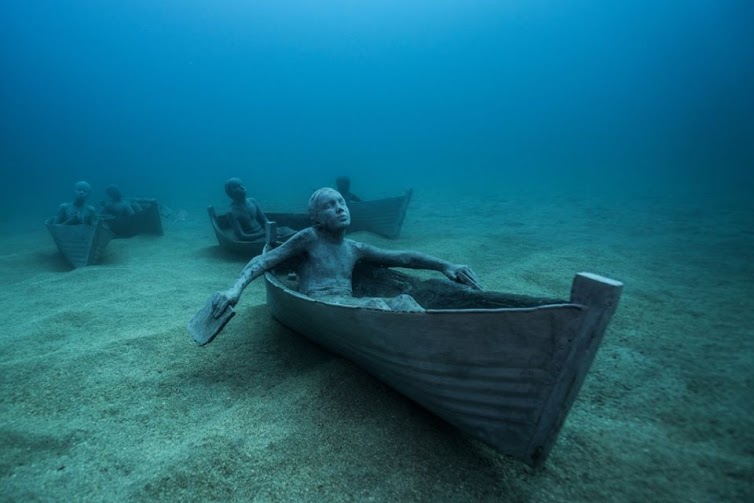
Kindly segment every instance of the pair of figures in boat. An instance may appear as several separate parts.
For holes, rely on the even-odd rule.
[[[161,208],[154,199],[124,199],[119,189],[115,186],[109,186],[106,191],[110,200],[103,202],[99,212],[88,201],[92,188],[85,180],[75,183],[73,202],[61,204],[56,215],[46,221],[47,227],[60,252],[67,262],[75,268],[97,263],[109,241],[114,237],[128,238],[138,234],[162,235]]]
[[[99,214],[92,205],[87,202],[91,192],[91,185],[85,181],[78,181],[74,187],[74,198],[72,202],[61,204],[54,220],[54,224],[75,225],[83,224],[88,225],[95,225],[99,217],[114,218],[133,215],[144,210],[144,209],[155,202],[150,199],[125,199],[117,185],[111,185],[106,188],[108,200],[103,202]]]

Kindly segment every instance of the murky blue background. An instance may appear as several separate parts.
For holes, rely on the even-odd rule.
[[[541,195],[575,192],[632,197],[663,194],[675,197],[748,200],[754,185],[754,3],[747,0],[621,1],[336,0],[320,1],[35,1],[5,0],[0,6],[0,147],[1,193],[6,217],[28,210],[51,214],[79,178],[91,181],[98,201],[106,184],[118,183],[127,194],[182,201],[222,200],[222,182],[229,176],[243,176],[252,193],[263,193],[267,199],[331,184],[336,174],[351,174],[355,192],[371,198],[413,187]]]

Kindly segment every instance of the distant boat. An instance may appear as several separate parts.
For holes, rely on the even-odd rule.
[[[393,240],[399,236],[412,195],[412,189],[404,194],[396,197],[367,201],[347,203],[351,214],[351,222],[348,232],[365,231],[374,233]],[[265,237],[255,241],[242,241],[237,239],[229,222],[227,213],[218,214],[213,206],[208,206],[208,212],[213,229],[219,244],[224,250],[250,258],[262,253],[266,241]],[[266,212],[267,218],[275,223],[277,228],[284,227],[300,230],[312,225],[308,213]]]
[[[139,234],[164,235],[159,205],[156,200],[150,200],[140,199],[138,201],[140,205],[147,205],[140,210],[130,215],[124,215],[112,218],[102,216],[106,221],[108,226],[116,237],[123,238],[129,238]]]
[[[398,238],[414,191],[411,189],[399,196],[380,199],[348,203],[351,219],[351,223],[348,230],[349,233],[364,231],[373,233],[391,239]],[[272,212],[266,214],[269,219],[276,222],[278,226],[284,226],[299,230],[311,225],[310,216],[306,213],[286,213]]]
[[[106,246],[114,236],[112,232],[104,223],[103,219],[98,219],[95,225],[80,224],[76,225],[56,224],[52,217],[46,221],[46,225],[60,253],[71,266],[76,268],[94,264],[98,262]]]
[[[386,268],[358,267],[354,274],[355,296],[389,297],[408,292],[427,311],[421,312],[395,312],[325,302],[297,293],[294,269],[281,268],[266,274],[267,300],[273,316],[286,326],[359,365],[378,378],[472,437],[479,439],[504,454],[536,467],[545,462],[579,391],[619,300],[622,283],[593,274],[581,272],[574,277],[569,301],[472,290],[446,280],[424,280]]]

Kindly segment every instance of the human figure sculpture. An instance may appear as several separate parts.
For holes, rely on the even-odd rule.
[[[246,189],[241,179],[234,177],[227,180],[225,184],[225,192],[231,200],[230,210],[228,214],[228,221],[237,239],[241,241],[255,241],[265,238],[265,226],[269,221],[258,202],[253,198],[247,197]],[[295,230],[284,227],[277,228],[277,238],[286,238],[294,234]]]
[[[336,184],[337,190],[343,197],[346,203],[355,202],[360,202],[363,200],[360,198],[351,192],[350,193],[350,188],[351,182],[349,177],[345,176],[340,176],[336,178]]]
[[[109,185],[105,191],[109,198],[108,201],[103,202],[102,213],[110,216],[117,217],[131,215],[142,209],[137,203],[124,199],[120,189],[115,185]]]
[[[260,239],[265,236],[265,226],[268,221],[266,216],[255,199],[251,198],[247,198],[247,193],[242,181],[238,178],[234,177],[228,179],[225,184],[225,191],[227,195],[231,200],[230,210],[228,214],[229,222],[237,238],[243,241],[252,241]]]
[[[354,298],[351,283],[354,266],[360,261],[367,261],[384,266],[435,270],[441,272],[452,280],[481,290],[478,278],[468,266],[454,264],[419,252],[387,250],[346,238],[345,234],[350,223],[350,212],[342,195],[334,189],[323,188],[314,192],[309,201],[309,214],[313,225],[298,232],[277,248],[255,257],[248,262],[232,287],[224,291],[216,292],[212,299],[212,317],[219,318],[228,307],[236,305],[245,288],[255,279],[284,261],[297,256],[302,258],[298,273],[300,293],[316,298],[353,305],[366,305],[373,308],[388,310],[412,311],[423,310],[409,295],[403,295],[390,299]]]
[[[74,202],[61,204],[54,221],[55,224],[76,225],[84,224],[87,225],[94,225],[97,220],[95,209],[94,207],[86,203],[91,191],[91,186],[86,181],[78,181],[74,187]]]

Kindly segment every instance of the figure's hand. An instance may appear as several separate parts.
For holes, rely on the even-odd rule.
[[[213,317],[218,319],[229,306],[235,306],[239,299],[239,294],[232,289],[231,290],[216,292],[214,295],[212,300],[213,308]]]
[[[448,278],[459,283],[466,285],[478,290],[482,290],[482,287],[475,273],[467,265],[456,265],[452,265],[444,272]]]

